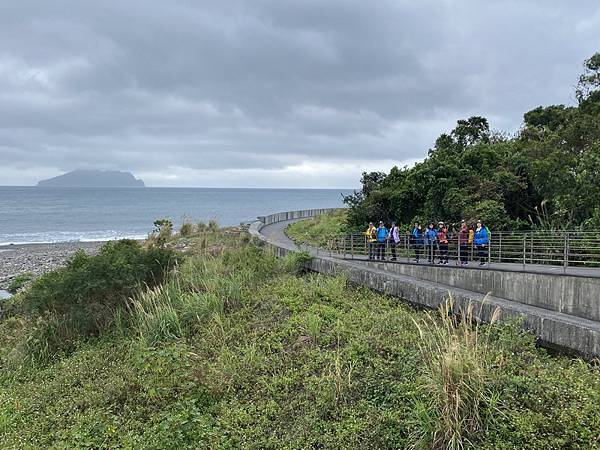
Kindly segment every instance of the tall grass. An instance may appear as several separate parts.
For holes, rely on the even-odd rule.
[[[439,319],[428,313],[421,321],[415,321],[421,340],[420,348],[424,363],[424,370],[421,380],[422,397],[416,402],[413,435],[413,448],[436,448],[458,450],[474,444],[473,440],[486,430],[486,425],[499,411],[496,405],[498,397],[493,388],[494,373],[498,365],[496,354],[489,343],[489,329],[499,318],[500,310],[496,309],[492,316],[489,327],[483,328],[474,313],[474,307],[471,303],[463,311],[455,309],[454,300],[450,298],[439,307]]]

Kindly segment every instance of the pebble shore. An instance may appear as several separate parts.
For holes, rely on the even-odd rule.
[[[83,249],[87,254],[96,254],[104,242],[66,242],[64,243],[11,245],[0,246],[0,289],[6,289],[12,280],[17,276],[23,273],[29,272],[37,276],[65,265],[66,261],[79,249]]]

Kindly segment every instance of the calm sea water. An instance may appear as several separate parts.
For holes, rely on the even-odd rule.
[[[74,241],[92,241],[125,238],[144,238],[152,229],[154,220],[158,218],[170,218],[177,227],[185,217],[192,221],[216,219],[221,226],[230,226],[253,220],[258,216],[286,210],[334,207],[342,206],[342,193],[349,194],[349,190],[295,189],[224,189],[188,188],[68,188],[0,187],[0,245],[24,243],[40,243]]]

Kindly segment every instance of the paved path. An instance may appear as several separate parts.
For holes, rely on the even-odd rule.
[[[555,275],[566,275],[584,277],[600,278],[600,268],[571,267],[565,268],[561,266],[557,266],[533,264],[497,263],[492,263],[484,267],[479,267],[476,262],[471,262],[470,266],[464,267],[465,270],[485,270],[492,269],[502,271],[516,272],[537,273]],[[292,220],[277,222],[264,226],[260,232],[271,241],[274,241],[289,249],[298,249],[298,247],[285,233],[286,228],[291,224],[300,220],[307,220],[305,219],[294,219]],[[325,250],[307,246],[301,246],[312,254],[318,254],[336,256],[336,254]],[[402,257],[399,261],[395,262],[387,261],[391,264],[417,264]],[[356,261],[367,260],[367,256],[355,256],[349,259]],[[456,265],[450,264],[447,266],[438,266],[441,267],[456,267]],[[339,258],[343,258],[343,254],[339,254]]]

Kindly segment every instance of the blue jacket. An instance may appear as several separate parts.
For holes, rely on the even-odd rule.
[[[485,227],[480,228],[482,229],[476,230],[475,229],[474,238],[474,244],[477,245],[487,245],[489,242],[489,237],[487,231]]]
[[[388,236],[388,231],[386,227],[378,227],[377,230],[377,238],[378,242],[382,243],[386,241],[386,239]]]
[[[412,231],[413,244],[416,245],[423,245],[423,232],[417,228],[415,226]]]
[[[425,245],[429,245],[435,243],[437,239],[437,232],[435,229],[431,229],[427,228],[424,235],[424,241]]]

